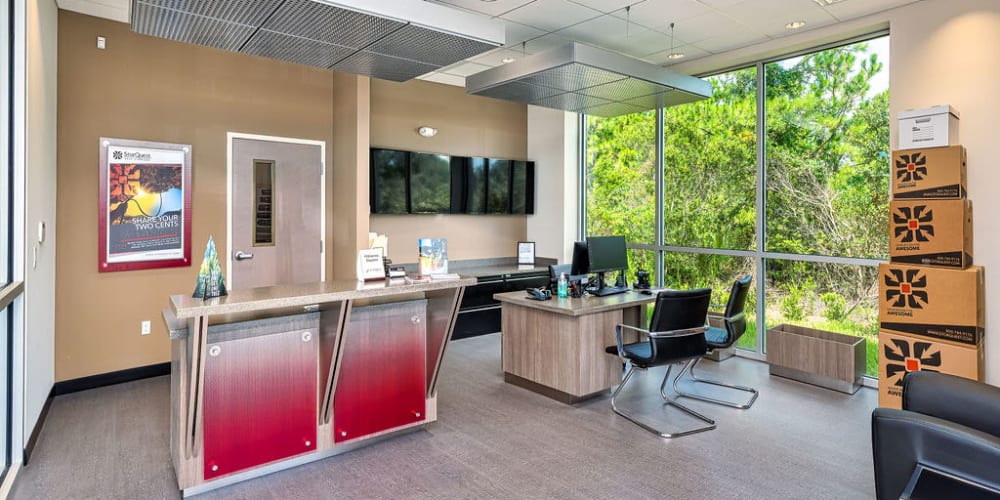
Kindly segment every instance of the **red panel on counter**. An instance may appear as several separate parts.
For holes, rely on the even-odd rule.
[[[303,337],[304,329],[208,344],[205,368],[204,395],[204,476],[207,480],[316,449],[317,415],[317,334],[314,328],[307,337]]]
[[[343,337],[342,355],[334,398],[334,414],[333,429],[335,442],[342,442],[425,419],[426,361],[425,314],[427,304],[423,300],[401,303],[355,308]]]

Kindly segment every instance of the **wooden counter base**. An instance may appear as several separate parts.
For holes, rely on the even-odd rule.
[[[600,396],[608,394],[608,390],[606,389],[582,396],[575,396],[512,374],[504,372],[504,379],[505,382],[531,391],[566,404],[573,404]]]

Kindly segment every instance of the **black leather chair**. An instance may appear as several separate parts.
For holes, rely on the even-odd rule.
[[[934,372],[918,371],[906,374],[903,381],[902,410],[877,408],[872,413],[872,441],[876,496],[883,500],[905,498],[997,498],[1000,494],[1000,388],[958,377]]]
[[[678,374],[682,373],[693,363],[707,352],[705,337],[707,312],[710,302],[711,288],[682,291],[662,291],[657,295],[649,330],[627,325],[616,325],[616,346],[611,346],[607,350],[618,355],[624,362],[630,362],[630,367],[622,382],[612,395],[611,400],[613,411],[655,434],[668,438],[714,429],[714,421],[676,402],[666,394],[665,388],[673,366],[668,367],[660,387],[660,394],[666,405],[674,406],[709,425],[673,432],[666,432],[655,428],[639,420],[632,414],[619,407],[617,399],[623,388],[627,385],[635,370],[684,362],[684,367]],[[648,337],[637,342],[625,344],[622,336],[624,330],[634,330]]]
[[[744,333],[746,329],[745,306],[752,279],[750,274],[736,279],[732,287],[723,316],[709,314],[709,320],[716,319],[722,323],[722,327],[710,326],[705,335],[709,351],[728,348],[735,344]],[[710,402],[741,409],[749,408],[754,403],[758,396],[758,390],[748,387],[728,384],[721,381],[697,377],[694,371],[700,358],[690,365],[687,379],[696,384],[701,383],[714,385],[745,392],[751,394],[748,400],[735,402],[711,397],[701,393],[681,391],[677,384],[684,381],[684,377],[680,376],[675,380],[674,389],[681,396]]]

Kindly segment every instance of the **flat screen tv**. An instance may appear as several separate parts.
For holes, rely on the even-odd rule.
[[[370,159],[370,209],[372,214],[405,214],[409,212],[409,186],[408,179],[409,165],[408,152],[376,148],[372,148]]]

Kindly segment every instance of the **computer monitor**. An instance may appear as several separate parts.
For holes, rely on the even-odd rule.
[[[571,270],[571,275],[584,275],[588,274],[590,265],[588,247],[588,243],[585,241],[579,241],[574,243]]]
[[[628,268],[628,261],[627,257],[626,244],[624,236],[597,236],[588,238],[587,243],[589,260],[588,273],[599,273],[624,270]]]

